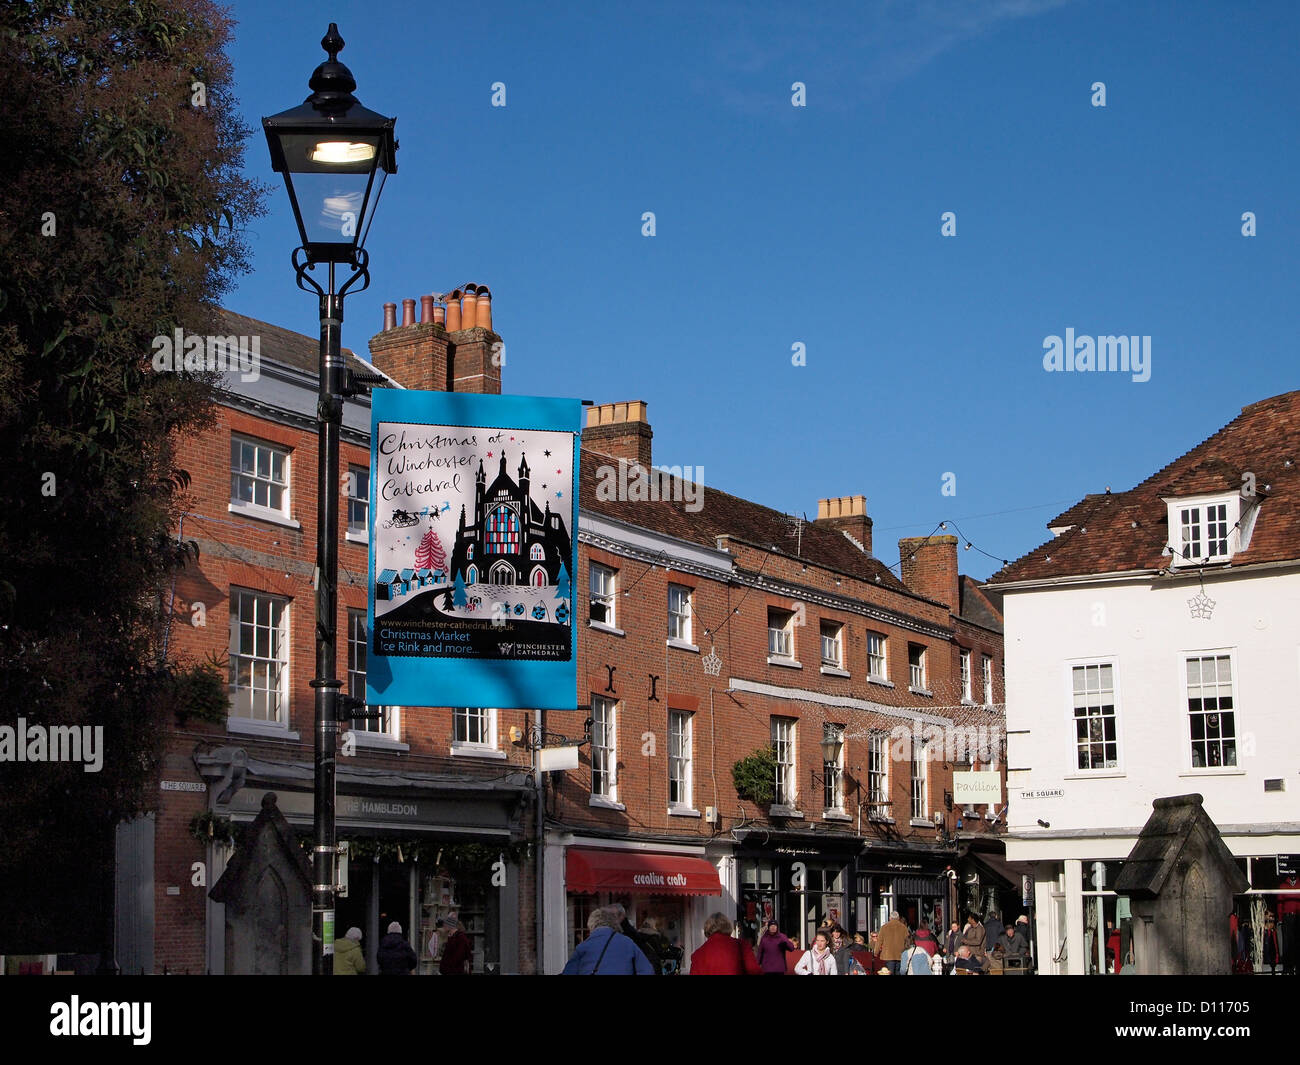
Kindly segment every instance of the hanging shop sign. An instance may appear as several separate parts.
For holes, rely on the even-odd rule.
[[[582,404],[576,400],[378,389],[372,395],[369,573],[369,656],[366,675],[367,703],[378,705],[575,709],[576,667],[573,591],[577,564],[578,462]]]
[[[1001,774],[996,771],[958,771],[953,773],[953,801],[958,804],[965,805],[998,803],[1002,801],[1002,791]]]

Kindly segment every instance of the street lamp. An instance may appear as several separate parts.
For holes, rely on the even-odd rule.
[[[350,702],[342,699],[336,665],[339,434],[344,399],[377,378],[349,374],[341,357],[340,338],[344,295],[359,281],[361,292],[369,285],[368,258],[363,246],[385,178],[396,171],[394,120],[364,108],[352,93],[357,84],[348,68],[336,59],[345,44],[333,22],[321,42],[330,59],[318,66],[308,83],[313,92],[302,105],[262,120],[275,172],[283,173],[302,243],[292,254],[298,288],[316,293],[320,302],[320,367],[319,371],[316,593],[316,675],[310,683],[315,693],[315,754],[313,880],[313,975],[332,975],[337,848],[335,816],[336,732]],[[308,274],[320,263],[328,266],[327,286],[320,285]],[[339,264],[351,268],[351,275],[337,288],[336,268]]]

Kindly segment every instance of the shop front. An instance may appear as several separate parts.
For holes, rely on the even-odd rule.
[[[860,842],[853,838],[831,841],[817,840],[818,847],[797,834],[763,834],[767,839],[748,837],[735,855],[738,902],[736,924],[740,935],[753,944],[765,923],[775,919],[780,930],[806,947],[819,927],[837,923],[850,932],[860,929],[859,916],[852,904],[853,872]]]
[[[435,932],[439,917],[456,916],[471,939],[473,973],[516,973],[520,971],[519,899],[526,849],[520,838],[520,817],[527,785],[497,781],[491,788],[409,772],[402,775],[403,784],[379,794],[362,792],[351,772],[341,771],[336,806],[337,836],[344,849],[339,862],[339,890],[335,912],[336,935],[341,936],[351,927],[360,928],[368,972],[377,973],[376,951],[391,922],[397,921],[418,959],[417,975],[436,974],[443,941]],[[289,787],[252,759],[251,771],[240,789],[221,793],[212,813],[231,822],[236,836],[256,815],[266,792],[274,792],[279,810],[298,837],[309,837],[313,822],[313,795],[295,779]],[[209,972],[225,972],[228,931],[224,905],[209,899],[207,910],[207,963]],[[215,844],[208,848],[212,883],[217,882],[233,852],[232,847]]]
[[[875,931],[888,921],[890,913],[896,911],[912,930],[922,926],[930,928],[940,940],[954,912],[955,877],[949,874],[954,856],[933,850],[911,849],[888,850],[873,846],[859,860],[855,873],[856,893],[855,908],[864,918],[858,930]]]
[[[616,903],[623,905],[629,920],[637,930],[653,929],[670,945],[670,960],[683,968],[703,938],[702,927],[708,914],[723,908],[723,889],[716,864],[706,856],[704,847],[674,847],[598,838],[580,838],[548,836],[544,875],[547,918],[544,923],[545,973],[559,973],[572,952],[587,935],[587,920],[593,910]],[[562,913],[563,922],[554,918]]]

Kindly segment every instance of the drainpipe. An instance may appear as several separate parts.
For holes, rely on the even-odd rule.
[[[533,746],[533,758],[536,801],[536,824],[537,848],[535,856],[536,968],[538,976],[544,974],[544,931],[545,927],[544,906],[544,806],[545,796],[544,779],[540,764],[541,743],[545,733],[545,710],[538,710],[538,741]]]

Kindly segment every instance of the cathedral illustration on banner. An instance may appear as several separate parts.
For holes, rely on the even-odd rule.
[[[530,494],[531,474],[526,458],[521,455],[516,479],[509,476],[503,448],[496,477],[489,486],[482,459],[476,475],[474,513],[469,517],[463,504],[449,567],[452,581],[459,577],[464,584],[525,585],[536,587],[559,584],[571,557],[571,534],[560,512],[551,512],[549,498],[544,509],[539,507]]]

